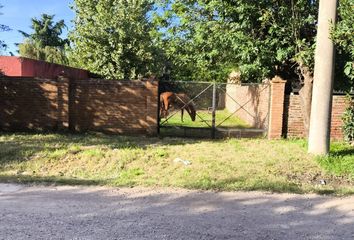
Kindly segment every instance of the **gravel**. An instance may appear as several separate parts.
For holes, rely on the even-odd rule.
[[[259,192],[217,192],[162,188],[119,188],[71,186],[34,186],[7,184],[0,184],[0,239],[133,239],[284,239],[288,240],[297,239],[354,239],[354,196],[340,198],[316,195],[274,194]]]

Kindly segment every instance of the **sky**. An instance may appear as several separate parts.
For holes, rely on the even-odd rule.
[[[0,22],[1,24],[9,26],[12,30],[8,32],[0,32],[0,39],[4,41],[8,46],[8,51],[13,52],[16,56],[17,52],[17,47],[13,44],[17,43],[21,43],[23,39],[22,35],[17,30],[21,30],[27,33],[32,33],[32,30],[30,28],[31,22],[31,18],[35,17],[39,18],[42,13],[51,14],[49,15],[55,14],[55,22],[64,19],[69,29],[72,28],[72,21],[74,17],[74,12],[68,7],[72,4],[73,0],[0,0],[0,5],[4,5],[0,10],[1,14],[0,17]],[[66,29],[61,37],[66,37],[67,35]]]

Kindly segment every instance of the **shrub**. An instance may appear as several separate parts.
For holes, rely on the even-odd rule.
[[[351,96],[348,96],[349,101],[349,105],[346,109],[344,113],[342,118],[343,122],[343,131],[346,142],[347,141],[352,144],[354,144],[354,102]]]

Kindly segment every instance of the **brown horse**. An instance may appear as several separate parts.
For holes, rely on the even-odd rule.
[[[195,107],[193,101],[184,93],[183,93],[164,92],[160,94],[160,116],[165,119],[168,115],[168,111],[172,106],[176,108],[180,108],[181,110],[181,120],[183,123],[183,119],[184,109],[187,111],[190,116],[192,121],[195,121],[196,116],[196,112]]]

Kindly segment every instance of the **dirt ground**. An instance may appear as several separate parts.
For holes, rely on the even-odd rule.
[[[284,239],[288,240],[297,239],[354,239],[354,197],[330,197],[314,195],[276,194],[257,192],[207,192],[176,189],[128,188],[123,189],[98,187],[38,186],[33,186],[6,184],[0,184],[0,239],[268,239]]]

